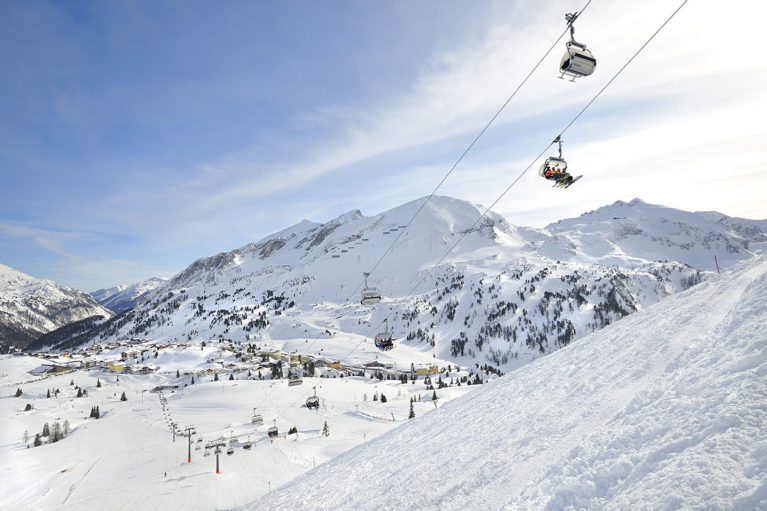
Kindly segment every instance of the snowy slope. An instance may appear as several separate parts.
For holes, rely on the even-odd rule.
[[[701,266],[717,252],[723,267],[761,251],[759,224],[725,217],[678,211],[633,201],[631,205],[620,203],[546,229],[517,228],[492,213],[478,227],[470,228],[484,208],[460,200],[435,196],[406,231],[401,231],[425,199],[414,201],[369,218],[354,210],[324,224],[305,221],[242,248],[200,259],[143,298],[136,308],[95,330],[91,339],[104,341],[138,336],[156,339],[198,341],[214,339],[266,340],[307,353],[320,353],[330,337],[360,361],[374,360],[377,353],[370,340],[386,317],[399,346],[464,365],[477,363],[508,371],[705,279],[706,274],[684,263],[685,259]],[[399,234],[399,240],[373,272],[369,284],[378,286],[386,299],[375,308],[358,304],[361,273],[372,268]],[[432,270],[450,245],[465,235],[455,251]],[[391,353],[400,367],[408,367],[413,360]],[[613,228],[618,209],[629,227]],[[626,238],[620,233],[640,231],[643,236]],[[727,247],[742,247],[734,254]]]
[[[118,314],[130,309],[134,307],[140,300],[143,295],[155,289],[164,283],[168,279],[162,278],[154,277],[143,281],[102,289],[89,293],[98,303],[114,312]]]
[[[692,213],[645,203],[637,198],[628,203],[621,201],[584,214],[577,218],[563,220],[550,225],[546,228],[557,237],[566,240],[576,252],[582,254],[588,260],[607,265],[623,265],[634,262],[642,264],[648,260],[669,260],[681,262],[702,270],[715,270],[714,255],[722,268],[762,252],[767,248],[767,222],[729,217],[717,212]]]
[[[762,256],[606,328],[486,386],[468,396],[454,400],[433,413],[420,417],[311,471],[243,509],[475,509],[479,506],[490,509],[551,510],[767,509],[767,337],[764,326],[767,322],[767,256]]]
[[[23,347],[43,334],[75,321],[94,316],[100,315],[108,318],[114,316],[111,312],[100,305],[88,295],[72,288],[49,280],[37,279],[6,266],[0,264],[0,346],[5,347],[13,345]]]

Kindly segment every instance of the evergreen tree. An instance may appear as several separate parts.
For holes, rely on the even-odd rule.
[[[70,386],[74,386],[74,383],[73,378],[70,382]]]
[[[50,431],[49,424],[46,422],[43,427],[42,434],[43,437],[47,437],[50,436]]]
[[[373,397],[373,401],[378,401],[378,393],[376,392]]]
[[[179,378],[180,376],[180,372],[177,368],[176,377]]]
[[[98,406],[96,406],[95,411],[94,419],[99,419],[100,417],[100,410]]]
[[[15,394],[16,397],[20,397],[23,393],[21,389],[19,388],[17,388],[17,390]]]
[[[410,406],[409,414],[408,418],[410,419],[415,418],[414,407],[413,402],[411,399]]]
[[[83,396],[83,394],[82,389],[78,388],[78,392],[76,397],[78,398],[82,398]]]
[[[297,427],[294,426],[290,428],[288,432],[289,436],[291,434],[297,434]]]
[[[53,425],[51,438],[52,436],[52,442],[58,442],[63,436],[61,426],[58,422],[54,422]]]
[[[229,381],[233,381],[234,379],[234,378],[233,374],[230,374]]]
[[[327,437],[330,433],[329,428],[327,421],[325,421],[323,427],[322,431],[322,435]]]
[[[27,411],[31,411],[32,409],[32,405],[29,403],[27,403],[24,410]]]
[[[101,388],[102,384],[101,385],[100,379],[97,378],[97,383],[96,387],[99,388]]]
[[[123,392],[120,399],[122,401],[127,401],[127,397],[125,393],[126,392]]]
[[[380,400],[382,404],[387,402],[387,398],[386,397],[382,392]]]
[[[35,435],[35,439],[33,443],[33,446],[36,447],[40,446],[42,443],[39,432],[38,434]]]
[[[50,389],[48,389],[47,392],[47,398],[50,398],[51,397],[50,393]]]
[[[436,401],[438,398],[437,393],[436,395],[436,391],[434,391],[432,397],[432,401]]]
[[[214,373],[214,380],[212,381],[219,381],[218,374],[216,373]]]
[[[195,384],[195,380],[193,375],[191,379],[191,384]]]

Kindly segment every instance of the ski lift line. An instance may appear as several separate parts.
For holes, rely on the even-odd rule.
[[[554,144],[559,142],[562,136],[585,112],[650,43],[690,0],[683,0],[677,8],[648,39],[606,83],[566,126],[553,141],[548,144],[538,155],[485,210],[469,229],[465,230],[462,236],[450,246],[443,256],[428,270],[424,276],[390,312],[387,316],[372,329],[368,337],[374,334],[401,306],[432,273],[452,251],[472,230],[503,198],[549,149]],[[363,338],[352,350],[338,361],[343,362],[367,340]]]
[[[364,280],[358,284],[346,302],[353,300],[362,287],[367,285],[367,277],[373,273],[406,231],[432,198],[479,140],[506,108],[529,79],[549,55],[558,45],[562,39],[571,29],[572,21],[566,27],[511,94],[480,131],[440,181],[427,198],[420,206],[406,224],[401,228],[392,242],[386,249],[373,266],[366,274]],[[573,21],[581,16],[593,0],[587,0],[583,7],[575,15]],[[321,337],[317,335],[306,348],[307,352]],[[267,395],[262,402],[266,401]]]
[[[436,268],[468,234],[492,209],[547,151],[555,142],[551,141],[538,155],[512,182],[493,202],[480,216],[468,230],[452,245],[448,249],[438,262],[429,269],[425,275],[389,313],[385,318],[372,329],[369,336],[374,335],[376,330],[398,310],[403,302],[412,296],[416,288],[427,279]],[[677,8],[648,39],[606,83],[595,95],[560,132],[554,140],[560,139],[601,95],[667,25],[690,0],[684,0]],[[346,360],[367,340],[364,338],[338,362]],[[558,39],[557,43],[569,29],[569,24],[567,28]],[[590,4],[590,0],[580,12],[582,12]],[[320,338],[316,337],[310,347]],[[357,286],[356,292],[362,284]],[[398,238],[394,239],[393,245]],[[402,229],[400,234],[406,230]],[[415,217],[411,217],[411,222]]]
[[[402,235],[412,223],[448,178],[485,133],[505,109],[533,74],[548,56],[558,45],[561,40],[571,28],[572,21],[557,38],[549,48],[533,67],[512,93],[484,126],[440,181],[424,202],[416,211],[404,227],[400,230],[395,238],[374,265],[367,273],[372,274],[398,241]],[[593,0],[588,0],[581,10],[576,13],[575,18],[580,17]],[[355,291],[353,295],[359,290],[360,283]]]

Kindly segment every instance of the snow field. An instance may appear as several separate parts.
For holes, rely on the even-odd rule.
[[[412,421],[305,474],[242,509],[472,509],[480,502],[489,509],[541,510],[627,510],[730,509],[749,511],[767,509],[767,339],[764,326],[767,322],[767,257],[762,256],[697,287],[669,298],[485,386],[469,396],[449,402],[435,412]]]
[[[358,377],[336,378],[304,378],[302,386],[288,387],[287,380],[228,380],[199,382],[173,392],[165,390],[169,415],[179,426],[194,425],[198,431],[192,449],[192,463],[187,463],[187,439],[179,436],[174,444],[157,394],[150,391],[154,386],[189,381],[190,377],[175,378],[175,373],[145,375],[119,375],[97,371],[79,371],[22,384],[23,397],[12,397],[19,383],[31,379],[27,371],[42,361],[28,357],[3,357],[0,361],[0,432],[0,469],[4,483],[0,509],[29,510],[122,509],[209,509],[234,506],[250,501],[331,458],[392,429],[407,420],[410,395],[422,395],[422,401],[413,406],[418,417],[435,409],[430,392],[425,390],[422,378],[415,385]],[[162,368],[180,367],[182,372],[205,366],[205,356],[215,350],[195,348],[168,351],[158,356]],[[25,429],[30,433],[30,444],[45,422],[70,421],[73,433],[59,442],[28,449],[21,440]],[[232,434],[237,437],[234,456],[220,455],[222,474],[215,475],[215,455],[206,456],[194,447],[222,437],[228,440]],[[464,386],[438,390],[439,405],[476,387]],[[322,403],[318,411],[308,410],[303,405],[315,386]],[[265,433],[276,417],[280,437],[271,442]],[[70,380],[88,390],[89,397],[76,398]],[[250,421],[254,406],[265,419],[263,425],[255,426]],[[99,405],[102,419],[86,419],[93,405]],[[60,397],[46,399],[46,389],[60,387]],[[376,391],[385,393],[388,403],[372,400]],[[254,447],[248,452],[241,445],[250,438]],[[324,422],[328,421],[330,436],[321,434]],[[22,412],[27,401],[34,405],[33,412]],[[287,436],[288,428],[297,426],[299,433]],[[129,401],[118,400],[123,390]],[[103,386],[96,388],[97,377]],[[200,435],[205,442],[195,442]]]

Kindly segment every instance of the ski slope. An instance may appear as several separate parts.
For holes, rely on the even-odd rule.
[[[767,257],[762,256],[609,326],[437,410],[346,453],[240,509],[422,509],[611,510],[712,509],[767,510],[767,303]]]
[[[47,377],[33,376],[28,372],[48,360],[25,356],[0,356],[0,472],[2,479],[0,510],[67,511],[101,509],[133,511],[178,509],[206,511],[216,508],[230,508],[253,500],[300,474],[407,421],[410,397],[422,398],[413,406],[418,416],[437,410],[422,379],[413,384],[358,377],[332,378],[304,378],[301,386],[289,387],[287,380],[252,380],[239,373],[236,380],[211,381],[213,377],[199,377],[193,386],[187,376],[176,377],[176,368],[182,372],[204,368],[213,348],[192,347],[185,349],[166,348],[155,360],[161,371],[147,375],[115,374],[94,369]],[[40,433],[45,423],[69,421],[72,433],[58,442],[31,447],[35,433]],[[234,456],[221,455],[221,474],[215,474],[215,455],[205,456],[202,446],[219,438],[228,442],[234,436]],[[182,427],[197,427],[191,463],[187,462],[187,439],[179,437],[174,441],[166,417]],[[438,389],[438,406],[479,386],[465,386]],[[167,399],[167,416],[153,387],[180,384],[182,388],[163,391]],[[318,410],[309,410],[303,405],[315,386],[321,404]],[[265,432],[275,421],[281,436],[271,441]],[[98,405],[102,416],[99,420],[87,418],[91,407]],[[264,419],[263,425],[251,424],[254,406]],[[77,398],[73,382],[89,392],[87,397]],[[46,398],[47,389],[61,389],[58,397]],[[387,403],[373,399],[376,394],[386,394]],[[330,430],[329,437],[321,434],[326,421]],[[251,451],[242,447],[247,440],[254,442]],[[23,396],[13,397],[17,387],[23,389]],[[297,434],[286,435],[291,427],[299,429]],[[124,391],[128,401],[119,400]],[[24,411],[27,402],[34,408]],[[23,442],[25,430],[30,437]]]

